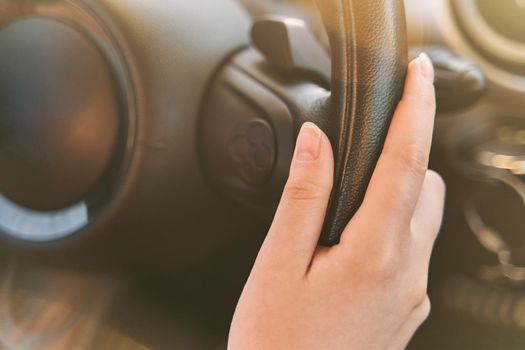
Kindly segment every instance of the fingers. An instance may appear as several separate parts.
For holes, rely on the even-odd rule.
[[[426,253],[429,257],[438,234],[442,221],[445,197],[445,184],[442,178],[438,174],[433,171],[428,171],[424,180],[420,196],[415,209],[411,224],[412,229],[411,231],[416,241],[421,242]]]
[[[394,115],[383,150],[374,173],[361,209],[370,215],[363,215],[369,217],[381,215],[381,220],[388,224],[397,223],[409,223],[416,204],[427,169],[432,139],[435,111],[435,94],[433,84],[434,75],[432,64],[426,55],[422,55],[417,59],[412,61],[409,67],[403,96]]]
[[[288,181],[285,187],[274,221],[259,255],[257,265],[273,264],[272,269],[289,268],[307,271],[318,242],[327,208],[333,182],[333,155],[330,143],[327,137],[318,127],[311,123],[306,123],[300,131]]]

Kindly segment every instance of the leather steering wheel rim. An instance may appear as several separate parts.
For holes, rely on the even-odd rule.
[[[362,203],[376,164],[381,153],[392,116],[402,94],[408,62],[406,26],[403,0],[316,0],[322,15],[331,45],[332,61],[331,114],[326,124],[333,145],[336,165],[333,190],[320,243],[324,245],[333,245],[339,242],[341,234]]]

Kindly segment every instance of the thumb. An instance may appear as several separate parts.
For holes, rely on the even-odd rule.
[[[322,228],[333,183],[333,155],[330,143],[326,135],[314,123],[305,123],[299,134],[289,177],[271,228],[259,255],[257,264],[272,264],[272,272],[277,268],[283,268],[307,271],[309,265],[316,248]]]

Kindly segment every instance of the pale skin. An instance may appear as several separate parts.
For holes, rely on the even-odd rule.
[[[434,72],[427,56],[422,55],[410,63],[403,97],[397,108],[381,155],[362,205],[345,229],[339,244],[330,248],[319,247],[317,243],[320,235],[333,182],[334,161],[331,145],[325,134],[313,124],[305,123],[299,135],[289,178],[271,228],[262,247],[237,307],[231,327],[228,350],[366,350],[404,349],[418,328],[428,317],[430,309],[427,287],[429,263],[433,247],[441,225],[446,186],[440,176],[428,168],[435,113]]]

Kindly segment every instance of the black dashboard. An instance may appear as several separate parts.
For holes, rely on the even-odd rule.
[[[32,314],[23,310],[58,310],[56,323],[78,316],[80,326],[65,335],[71,338],[83,333],[83,327],[93,327],[93,334],[113,342],[94,348],[164,349],[170,343],[182,349],[224,349],[224,338],[238,293],[266,231],[266,221],[247,213],[239,226],[231,223],[239,218],[238,207],[223,204],[207,191],[207,179],[201,178],[198,155],[191,150],[197,135],[180,131],[197,126],[189,116],[198,114],[201,95],[205,92],[209,77],[231,48],[243,45],[248,36],[249,22],[235,23],[219,18],[211,10],[206,13],[209,20],[192,38],[184,37],[168,50],[170,60],[156,60],[137,54],[137,62],[150,68],[153,75],[144,77],[145,90],[165,107],[149,113],[159,116],[159,126],[147,129],[139,142],[144,152],[152,156],[143,174],[133,174],[140,187],[129,199],[126,216],[115,222],[108,231],[120,232],[83,241],[75,240],[59,247],[47,242],[40,248],[42,227],[49,226],[49,239],[61,239],[86,222],[86,206],[74,207],[62,216],[42,217],[13,206],[0,195],[0,229],[6,232],[19,230],[20,222],[25,222],[23,239],[31,242],[20,251],[9,249],[0,259],[1,284],[0,303],[8,303],[6,310],[13,309],[13,319],[7,318],[0,305],[0,333],[5,323],[13,334],[18,334],[17,322],[24,325]],[[430,53],[436,67],[439,106],[431,165],[446,178],[448,190],[446,217],[431,269],[430,290],[434,311],[411,345],[410,349],[487,349],[522,350],[525,346],[525,165],[525,0],[405,0],[410,57],[424,51]],[[221,10],[223,14],[242,13],[237,18],[262,17],[269,14],[302,19],[329,54],[327,38],[313,0],[239,0],[244,9],[231,0]],[[159,37],[162,31],[155,20],[143,28],[135,28],[130,36],[137,47],[147,46],[153,57],[163,57],[169,38]],[[158,0],[169,10],[161,20],[175,31],[192,27],[193,10],[177,14],[171,0]],[[128,2],[134,10],[120,15],[127,30],[134,22],[133,13],[155,14],[148,2],[137,0]],[[54,16],[62,11],[61,7],[46,6],[53,2],[41,2],[45,15]],[[8,239],[0,238],[0,249],[19,245],[14,234]],[[107,138],[115,137],[113,120],[102,121]],[[192,82],[197,88],[174,84],[166,77]],[[226,35],[211,39],[206,31],[214,32],[221,29]],[[173,239],[174,232],[184,232],[182,245]],[[108,140],[92,140],[91,147],[103,147]],[[169,124],[173,113],[184,115],[176,124]],[[189,146],[173,147],[176,138],[184,139]],[[211,247],[219,242],[224,251],[218,252]],[[209,236],[192,235],[185,232],[207,232]],[[86,83],[93,83],[94,76],[84,76]],[[165,158],[178,160],[167,167]],[[24,33],[38,38],[41,32]],[[27,337],[38,345],[39,337]],[[186,248],[200,246],[198,253]],[[83,105],[83,96],[74,96]],[[216,213],[203,217],[204,211]],[[192,269],[183,271],[179,264]],[[168,15],[178,18],[176,24]]]

